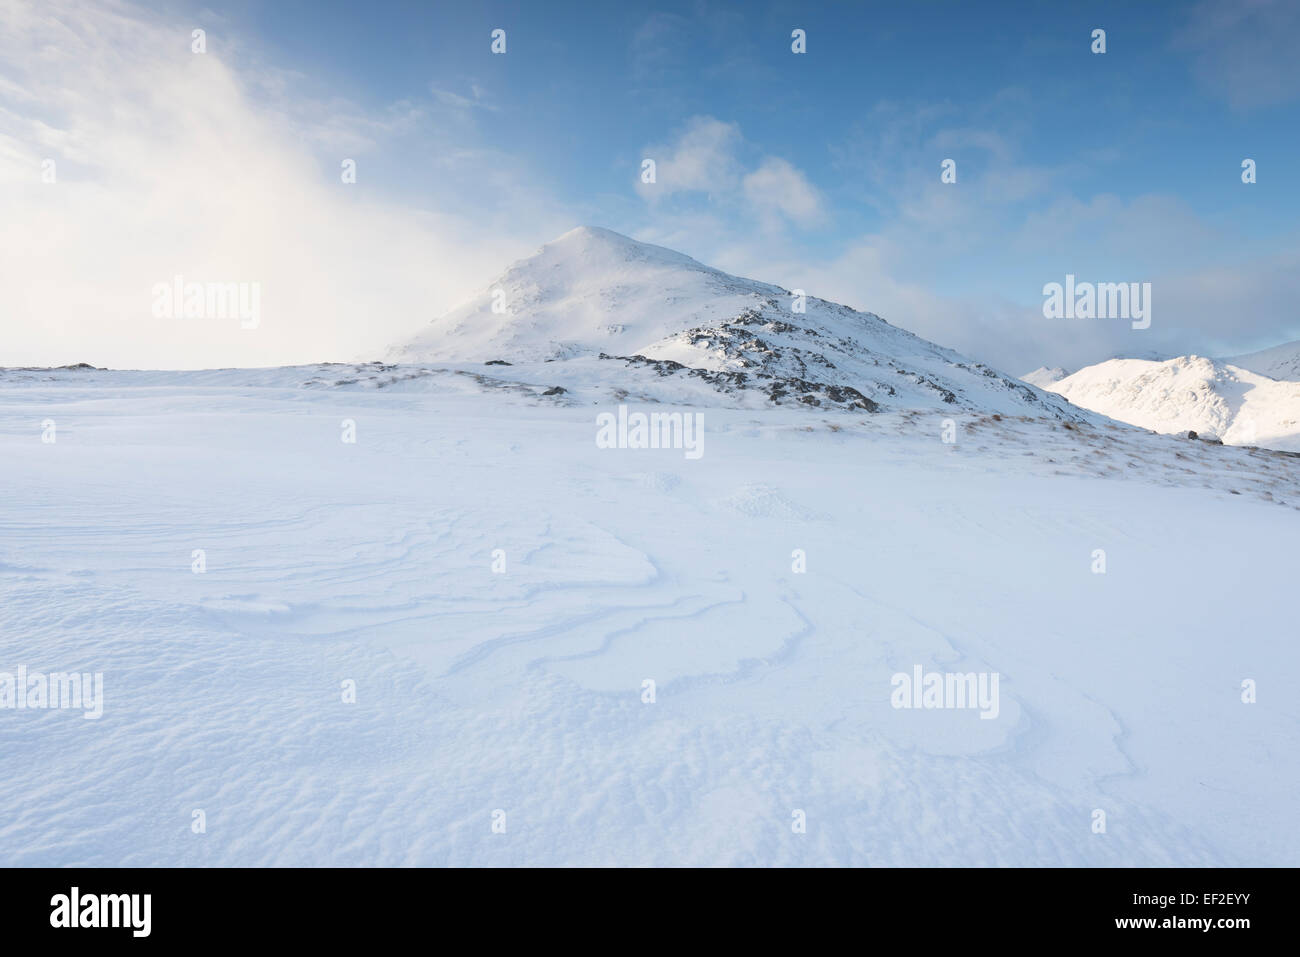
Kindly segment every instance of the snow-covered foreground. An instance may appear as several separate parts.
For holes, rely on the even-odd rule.
[[[955,412],[957,443],[942,443],[943,414],[702,408],[705,452],[597,448],[595,416],[617,404],[581,405],[447,373],[387,387],[303,388],[310,371],[260,373],[0,373],[0,671],[103,671],[105,704],[99,721],[69,710],[0,710],[0,856],[5,864],[441,864],[1294,865],[1300,863],[1300,725],[1294,693],[1300,673],[1292,610],[1300,524],[1300,459],[1106,427]],[[999,713],[892,708],[891,676],[923,670],[1000,674]],[[1258,681],[1258,703],[1241,702],[1246,678]],[[341,442],[343,419],[355,421],[356,444]],[[206,572],[192,572],[193,550],[205,550]],[[1095,549],[1105,550],[1106,574],[1093,574]],[[53,420],[57,442],[41,442],[43,421]],[[806,573],[792,571],[793,550],[806,553]]]

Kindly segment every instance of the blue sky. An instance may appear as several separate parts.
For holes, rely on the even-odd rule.
[[[951,149],[966,179],[1003,167],[1057,169],[1074,160],[1059,186],[1081,197],[1105,192],[1126,200],[1153,192],[1178,196],[1209,220],[1243,224],[1242,235],[1264,239],[1293,229],[1300,195],[1296,190],[1240,191],[1237,171],[1244,154],[1266,160],[1275,183],[1291,178],[1285,161],[1300,158],[1295,33],[1265,41],[1277,55],[1257,68],[1261,89],[1251,91],[1250,75],[1232,79],[1242,64],[1203,65],[1249,53],[1215,46],[1214,7],[1181,3],[738,3],[371,3],[245,3],[226,8],[231,19],[261,39],[280,64],[319,81],[323,93],[342,83],[357,103],[377,112],[437,91],[490,105],[474,126],[482,144],[524,159],[563,201],[620,219],[638,220],[637,209],[622,209],[647,144],[662,140],[691,116],[709,116],[740,126],[750,153],[782,156],[800,168],[834,205],[834,219],[804,238],[827,247],[890,221],[889,194],[875,180],[892,158],[902,179],[929,138],[945,130],[964,129],[997,136],[1011,155],[997,156],[977,144]],[[882,156],[881,128],[912,126],[906,155]],[[378,156],[376,166],[399,188],[410,158]],[[808,31],[809,54],[791,54],[789,33],[796,26]],[[507,30],[507,55],[491,55],[488,34],[496,26]],[[1089,52],[1094,27],[1107,29],[1107,54]],[[1300,16],[1278,14],[1275,21],[1295,29]],[[1284,96],[1275,89],[1283,70],[1292,74]],[[1274,20],[1259,16],[1261,31]],[[1236,34],[1251,37],[1248,22]]]
[[[236,111],[258,129],[230,147],[256,150],[260,136],[311,158],[322,184],[334,182],[341,157],[356,159],[359,178],[347,202],[403,211],[481,255],[442,276],[423,300],[439,310],[519,254],[581,222],[601,225],[677,248],[713,265],[849,303],[1017,373],[1039,364],[1077,366],[1113,355],[1241,352],[1299,338],[1300,192],[1293,186],[1300,164],[1300,4],[1254,0],[1194,3],[542,3],[278,2],[125,6],[121,10],[185,48],[191,25],[207,30],[209,59],[221,64]],[[1152,281],[1154,325],[1139,336],[1120,323],[1053,324],[1041,316],[1042,286],[1071,272],[1095,281]],[[659,163],[656,184],[638,182],[645,157]],[[490,31],[506,29],[507,53],[490,52]],[[794,28],[807,31],[807,54],[790,52]],[[1258,163],[1258,183],[1241,183],[1241,161]],[[940,163],[956,161],[957,183],[940,183]],[[1090,52],[1094,28],[1106,30],[1106,54]],[[87,18],[86,7],[68,0],[66,17]]]

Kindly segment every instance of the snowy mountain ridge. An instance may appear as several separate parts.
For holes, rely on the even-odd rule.
[[[1043,366],[1021,377],[1022,380],[1047,391],[1050,386],[1071,374],[1068,370],[1061,367],[1047,367]]]
[[[50,670],[90,661],[107,676],[103,722],[15,716],[46,774],[0,777],[0,824],[14,866],[670,865],[1288,866],[1300,858],[1300,834],[1285,827],[1300,777],[1295,723],[1277,694],[1242,708],[1236,676],[1300,671],[1300,645],[1277,639],[1277,603],[1248,597],[1288,594],[1300,517],[1300,454],[1152,435],[1070,406],[862,313],[812,299],[796,314],[784,290],[730,277],[688,260],[597,237],[596,247],[517,268],[509,291],[536,291],[528,311],[462,315],[466,329],[429,329],[448,352],[491,357],[452,364],[330,363],[259,369],[116,371],[87,367],[0,369],[0,448],[9,492],[0,500],[0,662],[35,661]],[[702,406],[707,441],[672,448],[601,442],[600,417],[640,400]],[[891,688],[897,673],[999,675],[997,708],[897,709]],[[220,795],[221,833],[214,841],[186,841],[157,821],[190,808],[189,795]],[[816,810],[807,834],[789,839],[792,801]],[[1207,582],[1237,600],[1189,601],[1189,582]],[[1120,823],[1102,842],[1089,825],[1098,806]],[[362,692],[342,708],[332,703],[344,675]],[[510,815],[510,840],[488,826],[497,808]],[[232,685],[246,692],[248,708],[210,690]],[[100,790],[122,796],[107,819]]]
[[[569,392],[586,389],[633,391],[656,378],[655,400],[672,402],[674,390],[694,402],[745,406],[797,403],[815,407],[874,412],[883,409],[961,409],[1084,421],[1089,415],[1016,379],[892,325],[878,316],[766,283],[727,274],[670,249],[640,242],[599,227],[579,227],[544,245],[535,256],[514,263],[483,292],[432,322],[421,334],[389,351],[388,360],[403,364],[465,363],[524,366],[514,374],[543,374]]]
[[[1246,354],[1222,359],[1224,363],[1278,380],[1300,380],[1300,340]]]
[[[1077,405],[1124,422],[1163,433],[1194,431],[1203,437],[1217,438],[1228,444],[1266,447],[1288,451],[1300,451],[1300,382],[1276,379],[1224,361],[1191,355],[1160,361],[1137,359],[1114,359],[1093,365],[1042,387],[1061,395]],[[1277,350],[1266,350],[1274,361],[1262,363],[1261,367],[1285,369],[1286,356]]]

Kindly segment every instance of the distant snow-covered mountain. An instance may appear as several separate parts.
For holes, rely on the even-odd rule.
[[[1076,405],[1137,426],[1164,433],[1195,431],[1203,437],[1216,437],[1228,444],[1259,446],[1300,452],[1300,382],[1278,380],[1232,363],[1193,355],[1166,360],[1114,359],[1090,366],[1045,387],[1063,396]],[[1279,354],[1272,363],[1255,360],[1261,368],[1285,369],[1286,357]],[[1267,350],[1247,359],[1264,356],[1277,350]]]
[[[1039,368],[1021,377],[1022,380],[1044,390],[1072,373],[1060,367],[1039,367]]]
[[[1220,361],[1246,370],[1278,380],[1300,380],[1300,340],[1240,356],[1226,358]]]
[[[661,398],[670,383],[691,401],[756,402],[876,411],[887,408],[964,409],[1080,420],[1088,416],[1058,398],[897,327],[877,316],[766,283],[729,275],[672,250],[637,241],[606,229],[582,226],[543,246],[536,255],[513,264],[483,292],[431,323],[420,335],[390,351],[389,360],[400,363],[526,365],[530,374],[541,375],[567,389],[626,390],[637,381],[655,380]]]

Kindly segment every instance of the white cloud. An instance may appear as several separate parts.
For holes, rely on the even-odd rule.
[[[948,110],[924,107],[877,109],[869,133],[854,137],[836,155],[846,182],[862,182],[882,214],[880,225],[826,253],[812,254],[796,232],[753,228],[746,211],[718,197],[704,207],[654,206],[644,238],[680,249],[713,266],[864,309],[927,338],[1015,374],[1043,365],[1079,366],[1117,355],[1234,354],[1300,337],[1293,303],[1300,298],[1299,235],[1259,237],[1236,234],[1231,220],[1209,221],[1179,197],[1151,194],[1123,197],[1105,193],[1076,195],[1070,188],[1078,159],[1047,168],[1019,161],[1014,141],[967,125],[947,129]],[[1127,322],[1046,320],[1041,314],[1043,284],[1062,281],[1069,271],[1088,281],[1151,281],[1154,299],[1152,328],[1133,331]],[[951,153],[959,156],[959,183],[941,184],[939,160]],[[788,202],[785,214],[771,207],[772,218],[817,208],[806,198]],[[763,188],[761,194],[799,196],[797,189]],[[763,182],[756,171],[743,178],[745,187]],[[773,175],[769,181],[799,182],[794,176]],[[780,169],[771,157],[758,168]],[[828,202],[818,203],[829,218]]]
[[[656,183],[648,184],[638,181],[638,188],[642,196],[652,202],[679,192],[723,193],[734,189],[739,177],[739,164],[735,155],[741,139],[738,126],[705,116],[691,118],[673,144],[646,147],[644,158],[654,159],[656,166]]]
[[[399,104],[373,117],[344,102],[293,101],[291,77],[251,70],[237,38],[209,29],[207,54],[190,53],[190,23],[169,23],[126,4],[52,0],[38,4],[6,3],[0,9],[0,60],[7,76],[0,88],[0,186],[5,196],[4,226],[0,233],[0,365],[90,362],[98,365],[160,367],[262,365],[375,356],[490,278],[505,263],[570,225],[503,158],[467,145],[459,156],[438,152],[446,192],[457,191],[456,172],[466,170],[495,198],[473,216],[387,202],[361,158],[356,186],[341,183],[339,149],[383,153],[385,138],[409,134],[420,122],[421,107]],[[240,329],[238,321],[157,319],[151,315],[152,287],[179,274],[189,281],[260,283],[262,322],[256,330]],[[57,183],[42,183],[42,161],[56,162]]]
[[[788,221],[803,227],[819,225],[826,218],[824,199],[802,171],[786,160],[775,156],[763,156],[756,167],[748,170],[741,154],[757,152],[746,143],[738,125],[707,116],[693,117],[671,143],[645,148],[645,157],[656,161],[656,182],[647,184],[638,179],[637,191],[649,203],[659,222],[652,228],[658,233],[670,233],[678,229],[672,223],[687,218],[700,222],[700,210],[683,204],[673,205],[665,201],[673,197],[686,200],[703,197],[712,212],[726,218],[731,229],[748,233],[756,228],[768,236],[782,231]]]
[[[824,218],[822,196],[809,182],[802,172],[784,159],[768,156],[758,168],[744,177],[742,190],[750,204],[763,213],[774,211],[804,226],[814,225]]]

